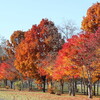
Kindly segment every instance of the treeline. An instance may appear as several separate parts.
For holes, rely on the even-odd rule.
[[[75,31],[75,27],[66,27],[65,29],[61,28],[56,27],[55,24],[47,19],[42,19],[42,21],[37,25],[33,25],[32,28],[25,32],[19,30],[14,32],[10,38],[10,42],[8,39],[6,42],[6,46],[4,47],[5,53],[0,58],[1,63],[0,66],[0,79],[5,81],[6,84],[8,79],[9,81],[10,79],[12,85],[16,80],[20,80],[22,82],[17,84],[24,84],[25,79],[26,81],[27,79],[30,85],[30,81],[34,80],[35,84],[43,89],[43,92],[45,92],[45,86],[47,86],[48,91],[51,93],[55,93],[59,94],[64,93],[63,91],[64,83],[67,81],[69,89],[68,87],[69,94],[75,96],[75,93],[79,91],[78,90],[77,88],[79,84],[82,93],[87,94],[88,94],[89,98],[92,98],[92,95],[98,95],[99,93],[100,68],[100,3],[96,3],[91,6],[87,11],[87,15],[83,18],[82,25],[82,32],[81,32],[77,35],[75,35],[71,34]],[[67,32],[66,34],[65,32],[66,41],[64,37],[63,39],[61,33],[65,33],[64,32],[66,28]],[[61,86],[60,90],[56,88],[60,88],[58,86]],[[32,85],[28,87],[31,89]],[[3,49],[2,52],[4,52]],[[2,50],[2,45],[1,48]],[[60,28],[60,32],[59,31]]]

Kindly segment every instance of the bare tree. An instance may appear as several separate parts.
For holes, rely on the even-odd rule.
[[[0,56],[4,56],[6,54],[4,48],[5,46],[6,48],[6,39],[4,37],[0,37]]]
[[[58,29],[61,34],[62,32],[62,35],[65,40],[72,37],[72,35],[75,35],[78,30],[78,29],[74,22],[70,20],[66,21],[64,21],[62,25],[58,26]]]

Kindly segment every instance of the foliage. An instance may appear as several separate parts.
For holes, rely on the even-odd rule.
[[[45,82],[50,83],[51,87],[48,86],[48,90],[51,94],[55,91],[61,92],[60,91],[62,87],[62,92],[63,90],[63,84],[66,80],[69,84],[69,90],[70,90],[74,93],[76,88],[75,85],[76,79],[80,78],[84,80],[84,87],[85,89],[85,85],[88,85],[88,93],[91,98],[92,94],[92,84],[96,83],[100,78],[100,3],[96,3],[89,8],[87,12],[87,16],[83,18],[82,25],[82,29],[84,30],[77,35],[73,35],[73,33],[76,29],[76,27],[70,22],[69,21],[67,26],[66,23],[64,27],[60,27],[61,33],[57,31],[59,31],[52,21],[50,21],[47,19],[42,19],[40,23],[37,25],[33,25],[31,29],[26,32],[20,31],[16,31],[11,35],[10,40],[11,41],[7,40],[6,45],[5,44],[5,40],[2,42],[4,45],[0,45],[0,79],[9,80],[14,80],[20,78],[21,80],[14,83],[16,89],[21,90],[23,79],[27,80],[28,79],[35,79],[35,82],[40,89],[44,89],[43,91],[45,92]],[[64,38],[63,40],[60,34],[64,33],[66,38],[66,43],[64,43]],[[53,82],[61,83],[59,85],[55,85],[56,88],[53,87]],[[3,47],[5,47],[6,53],[4,51]],[[86,80],[87,82],[86,84],[85,82]],[[61,88],[59,88],[60,86],[61,84]],[[95,87],[94,85],[94,89],[95,91]],[[59,91],[56,89],[60,89]]]
[[[92,5],[87,11],[87,13],[86,17],[83,17],[82,25],[82,29],[89,32],[97,32],[95,31],[99,28],[97,27],[100,27],[100,3],[96,2],[98,3]]]
[[[38,74],[38,68],[40,67],[42,68],[44,63],[42,63],[46,58],[46,57],[49,53],[54,56],[58,53],[57,52],[61,47],[62,40],[60,34],[60,32],[59,34],[56,27],[55,27],[53,22],[52,21],[48,21],[48,19],[42,19],[42,20],[39,25],[33,25],[31,29],[25,33],[25,38],[18,46],[16,50],[16,56],[15,65],[16,67],[24,76],[34,78],[32,77],[36,77],[40,76]],[[40,73],[39,73],[40,75],[42,74]],[[43,69],[44,71],[44,68]]]
[[[14,82],[14,85],[15,89],[20,90],[21,90],[22,82],[21,81],[18,81]]]
[[[0,79],[4,79],[13,80],[19,78],[18,72],[16,71],[15,67],[10,64],[10,63],[14,63],[10,61],[6,62],[8,61],[1,63],[0,66],[0,71],[1,69],[0,75]]]
[[[18,45],[24,39],[24,32],[23,31],[16,31],[11,35],[11,37],[10,37],[10,41],[8,40],[6,41],[6,47],[5,47],[6,52],[11,59],[13,57],[14,58],[14,55],[15,55],[15,49]],[[11,41],[11,42],[10,42]]]
[[[73,37],[67,40],[69,42],[66,42],[63,46],[62,50],[59,51],[59,53],[57,61],[57,65],[56,65],[53,77],[57,77],[57,79],[61,79],[65,77],[64,76],[68,75],[68,77],[72,77],[72,78],[77,76],[78,75],[83,76],[81,77],[86,78],[88,79],[89,89],[91,89],[89,92],[91,93],[89,94],[92,94],[92,82],[97,81],[98,79],[97,77],[100,73],[99,66],[100,68],[99,64],[100,60],[100,51],[99,53],[100,45],[100,28],[93,34],[89,34],[91,33],[87,32],[80,34],[77,36],[76,35],[72,36]],[[63,72],[66,71],[66,74]],[[80,73],[81,72],[83,73]]]
[[[59,51],[58,61],[57,62],[57,66],[59,67],[61,66],[63,68],[62,66],[66,67],[66,64],[70,66],[70,64],[71,64],[78,67],[79,66],[85,66],[87,71],[91,72],[93,76],[94,71],[97,70],[97,66],[95,65],[96,66],[92,66],[92,64],[94,61],[98,63],[99,65],[100,58],[99,60],[100,56],[99,58],[99,53],[98,49],[100,48],[99,42],[100,44],[100,29],[94,34],[85,33],[87,34],[81,34],[78,36],[74,36],[70,39],[68,39],[68,42],[64,44],[62,49],[63,50]],[[88,74],[85,76],[89,77],[87,75],[91,73],[86,73]],[[59,69],[61,69],[60,67]],[[64,72],[63,70],[62,72]],[[60,74],[61,76],[61,73]],[[69,76],[69,73],[68,74]]]

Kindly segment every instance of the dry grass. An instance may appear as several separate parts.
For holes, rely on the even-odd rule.
[[[75,97],[69,96],[66,94],[64,94],[60,96],[53,94],[46,93],[40,92],[35,92],[21,91],[7,90],[3,89],[1,90],[0,91],[0,98],[4,99],[5,100],[100,100],[100,98],[93,97],[95,98],[91,99],[88,99],[88,97],[83,95],[76,95]]]

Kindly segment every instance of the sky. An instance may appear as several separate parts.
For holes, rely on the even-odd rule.
[[[100,1],[98,0],[0,0],[0,36],[4,36],[8,40],[13,32],[18,30],[27,31],[35,24],[39,24],[40,21],[44,18],[48,18],[48,19],[53,21],[56,25],[60,25],[64,22],[68,20],[72,20],[80,29],[81,25],[81,22],[83,18],[83,16],[86,16],[87,9],[95,3]]]

